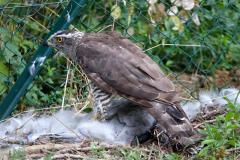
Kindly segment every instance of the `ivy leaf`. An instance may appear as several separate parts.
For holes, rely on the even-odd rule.
[[[114,19],[115,20],[119,19],[121,16],[121,9],[118,5],[114,5],[111,10],[111,15]]]
[[[22,72],[25,66],[24,64],[26,63],[23,58],[20,52],[19,51],[19,47],[17,45],[10,42],[7,42],[7,44],[6,42],[4,46],[3,44],[3,55],[5,59],[6,62],[8,62],[15,67],[19,67],[18,68],[16,71],[19,75]]]
[[[5,57],[6,61],[12,63],[10,62],[14,62],[16,61],[21,63],[20,61],[22,56],[18,49],[19,49],[18,46],[10,42],[8,42],[2,47],[4,47],[4,51],[3,54]]]
[[[170,19],[173,23],[174,25],[174,27],[172,27],[172,31],[173,30],[181,32],[185,29],[184,28],[183,24],[180,19],[176,16],[171,16]]]

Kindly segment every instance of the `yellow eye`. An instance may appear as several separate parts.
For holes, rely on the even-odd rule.
[[[56,37],[57,42],[61,43],[62,42],[62,38],[60,37]]]

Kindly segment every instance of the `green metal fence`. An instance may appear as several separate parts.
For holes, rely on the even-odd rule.
[[[80,0],[66,1],[43,0],[36,2],[25,0],[20,3],[18,0],[0,1],[0,41],[1,45],[0,56],[0,101],[2,102],[0,108],[0,117],[4,118],[9,115],[15,105],[18,104],[19,109],[26,109],[31,106],[38,107],[48,107],[53,105],[77,103],[79,101],[84,101],[87,96],[86,81],[81,76],[77,76],[78,68],[72,65],[68,68],[64,58],[54,57],[50,57],[51,49],[44,45],[46,38],[52,33],[59,29],[66,28],[70,22],[77,28],[82,31],[89,32],[97,32],[114,30],[129,38],[140,46],[147,54],[151,56],[186,94],[196,97],[195,93],[202,87],[209,87],[240,86],[239,77],[240,47],[240,15],[239,11],[240,7],[240,2],[232,0],[213,1],[199,0],[177,0],[173,1],[163,0],[143,0],[135,1],[131,0],[111,1],[97,1],[93,0],[84,2]],[[65,96],[65,103],[62,102]],[[39,73],[41,67],[41,73]]]
[[[52,52],[51,48],[47,46],[46,41],[49,36],[55,32],[62,29],[66,29],[70,24],[71,22],[80,11],[84,4],[84,0],[78,0],[74,1],[74,0],[69,2],[68,6],[63,10],[61,16],[59,17],[57,22],[51,27],[50,31],[40,43],[42,43],[35,52],[33,56],[29,61],[24,67],[25,68],[7,95],[3,100],[0,106],[0,118],[2,119],[7,117],[12,111],[16,104],[20,99],[21,95],[22,97],[26,91],[26,90],[32,82],[34,77],[36,76],[44,63],[45,60],[50,56]],[[33,19],[31,15],[28,20],[28,18],[24,19],[18,18],[20,17],[8,15],[10,19],[11,17],[17,24],[20,23],[27,23],[24,25],[29,25],[33,28],[37,30],[38,25],[42,26],[41,25],[38,21],[34,19]],[[10,58],[14,58],[15,54],[17,57],[16,59],[20,58],[21,56],[18,46],[14,46],[18,49],[15,49],[16,53],[13,52],[15,51],[11,51],[11,47],[8,48],[9,45],[15,45],[10,42],[6,41],[3,40],[4,46],[5,47],[14,55]],[[31,19],[35,22],[35,27],[34,24],[30,24],[33,22],[28,22],[29,19]],[[9,56],[8,53],[5,53],[5,57]],[[10,65],[11,65],[11,61],[15,61],[10,59],[9,60]],[[15,10],[16,9],[10,7],[9,9]],[[3,9],[8,9],[8,7],[3,7]],[[44,18],[47,18],[47,15],[44,15]],[[36,3],[31,6],[36,6]],[[50,3],[51,4],[58,4],[56,3]],[[23,60],[25,63],[25,59],[20,59]],[[42,12],[38,12],[40,16],[40,14]],[[10,39],[14,41],[14,38]],[[19,10],[15,13],[20,12]],[[45,4],[49,4],[49,3],[45,3]],[[25,7],[23,4],[23,8]],[[21,6],[17,6],[20,7],[21,9]],[[19,67],[17,70],[20,69]],[[42,8],[41,4],[40,5]],[[23,31],[18,31],[21,32]]]

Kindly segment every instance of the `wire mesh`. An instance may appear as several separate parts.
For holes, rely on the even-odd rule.
[[[129,38],[137,44],[161,66],[161,67],[187,95],[195,96],[200,87],[211,87],[240,86],[239,78],[240,76],[239,66],[240,56],[239,52],[240,34],[239,22],[240,15],[238,11],[240,8],[240,3],[236,1],[208,1],[204,0],[198,1],[190,0],[184,1],[180,0],[170,1],[165,0],[113,1],[99,1],[94,0],[88,1],[84,11],[74,20],[73,25],[81,31],[90,32],[101,32],[114,30]],[[37,47],[42,41],[45,34],[47,34],[58,17],[67,5],[68,1],[39,0],[40,1],[23,1],[11,0],[1,4],[0,23],[0,40],[1,44],[0,65],[0,101],[6,95],[19,76]],[[88,98],[88,86],[87,81],[81,71],[75,66],[60,57],[51,57],[43,67],[42,71],[28,90],[26,96],[24,96],[19,104],[21,110],[27,106],[44,107],[52,105],[81,104]]]

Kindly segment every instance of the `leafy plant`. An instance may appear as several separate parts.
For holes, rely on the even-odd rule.
[[[217,117],[216,118],[216,122],[213,124],[209,124],[205,125],[204,130],[202,130],[202,133],[206,135],[206,136],[202,143],[204,147],[200,152],[198,155],[201,157],[205,157],[212,158],[216,157],[217,158],[223,158],[228,155],[229,155],[228,149],[232,148],[236,148],[240,147],[240,139],[239,135],[240,123],[240,105],[236,105],[226,99],[228,102],[227,108],[227,112],[225,115],[221,115]]]
[[[21,150],[15,150],[11,153],[10,154],[10,158],[9,156],[10,160],[25,160],[26,158],[25,152]]]
[[[123,159],[128,160],[138,160],[142,158],[141,153],[140,151],[136,150],[129,150],[123,149],[122,151],[121,149],[122,156],[123,154]]]

